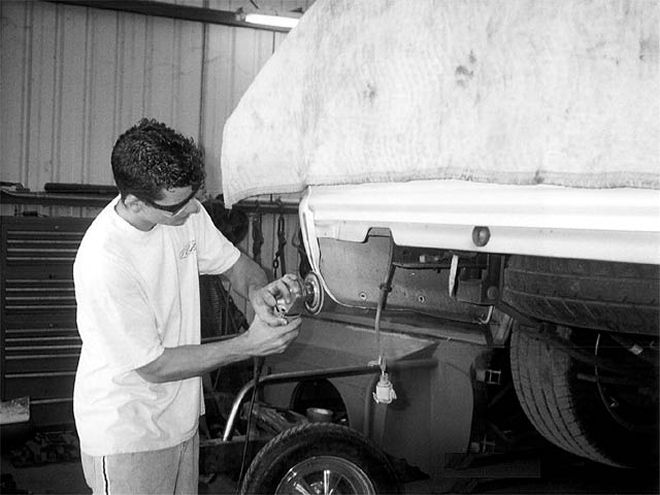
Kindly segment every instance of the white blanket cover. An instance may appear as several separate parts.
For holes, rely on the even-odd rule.
[[[659,1],[653,0],[316,0],[257,76],[224,126],[221,160],[223,189],[226,205],[257,194],[301,192],[306,186],[430,179],[451,179],[512,184],[550,184],[590,188],[632,187],[660,188],[660,152]]]

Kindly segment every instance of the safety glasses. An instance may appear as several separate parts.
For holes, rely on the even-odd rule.
[[[180,212],[188,203],[198,193],[198,189],[195,189],[187,198],[180,202],[176,204],[172,205],[161,205],[154,202],[150,200],[144,199],[140,199],[152,207],[169,213],[174,215]]]

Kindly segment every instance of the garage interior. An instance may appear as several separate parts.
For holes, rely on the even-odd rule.
[[[225,124],[268,61],[287,39],[290,28],[249,24],[245,12],[260,11],[298,19],[312,8],[315,0],[44,0],[22,1],[0,1],[1,38],[2,118],[0,317],[1,455],[2,493],[91,493],[83,479],[72,411],[73,381],[81,344],[76,327],[72,265],[79,242],[92,220],[116,194],[108,159],[116,136],[145,115],[168,123],[205,146],[207,175],[204,206],[224,235],[263,267],[271,280],[291,271],[304,276],[311,271],[299,214],[302,193],[260,194],[226,206],[222,193],[221,151]],[[525,327],[544,319],[543,309],[529,317],[527,302],[514,297],[521,289],[509,274],[540,270],[538,258],[521,256],[512,260],[489,254],[457,259],[442,251],[397,244],[387,229],[374,228],[359,243],[327,237],[319,241],[326,284],[345,305],[326,298],[319,310],[305,312],[302,335],[285,353],[268,359],[255,408],[249,410],[254,363],[243,362],[204,376],[206,415],[201,425],[200,493],[238,493],[238,480],[269,439],[293,427],[329,419],[313,417],[310,408],[330,413],[330,422],[358,431],[384,451],[406,493],[659,493],[657,437],[657,294],[644,305],[656,327],[649,332],[633,332],[631,342],[602,337],[604,349],[640,345],[653,362],[643,366],[642,399],[630,400],[645,427],[639,437],[644,466],[623,467],[566,451],[539,431],[532,411],[519,401],[521,394],[533,402],[537,389],[519,385],[545,379],[557,368],[535,369],[531,364],[552,355],[556,367],[562,356],[558,335],[579,346],[583,341],[560,335],[566,325],[543,325],[541,342]],[[202,341],[226,340],[245,330],[253,314],[248,302],[228,291],[218,277],[200,276]],[[370,400],[379,380],[377,345],[385,349],[398,397],[388,406]],[[658,293],[658,268],[654,265],[637,277],[642,290]],[[607,362],[623,359],[617,352],[586,359],[588,369],[607,370]],[[502,266],[508,270],[501,294],[489,295],[493,280],[505,280]],[[493,311],[493,296],[512,312]],[[591,371],[580,374],[584,383],[597,380]],[[658,77],[657,29],[653,63]],[[379,298],[388,303],[379,322]],[[390,294],[382,293],[382,280],[390,282]],[[451,291],[452,269],[458,287]],[[540,377],[524,374],[533,367]],[[423,286],[424,297],[414,291]]]

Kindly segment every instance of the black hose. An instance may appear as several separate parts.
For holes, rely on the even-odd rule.
[[[255,404],[258,391],[258,383],[263,369],[264,361],[264,357],[253,357],[253,375],[254,385],[248,409],[248,413],[244,445],[242,455],[240,472],[238,480],[236,494],[239,495],[245,473],[249,448],[249,437],[252,426],[254,404]]]

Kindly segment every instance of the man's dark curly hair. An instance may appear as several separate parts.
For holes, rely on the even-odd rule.
[[[152,119],[142,119],[138,124],[130,128],[119,137],[114,146],[111,157],[112,170],[116,184],[123,198],[130,194],[149,201],[155,201],[163,198],[162,190],[171,188],[191,186],[196,190],[203,184],[205,175],[202,149],[197,146],[192,138],[187,138],[162,123]]]

